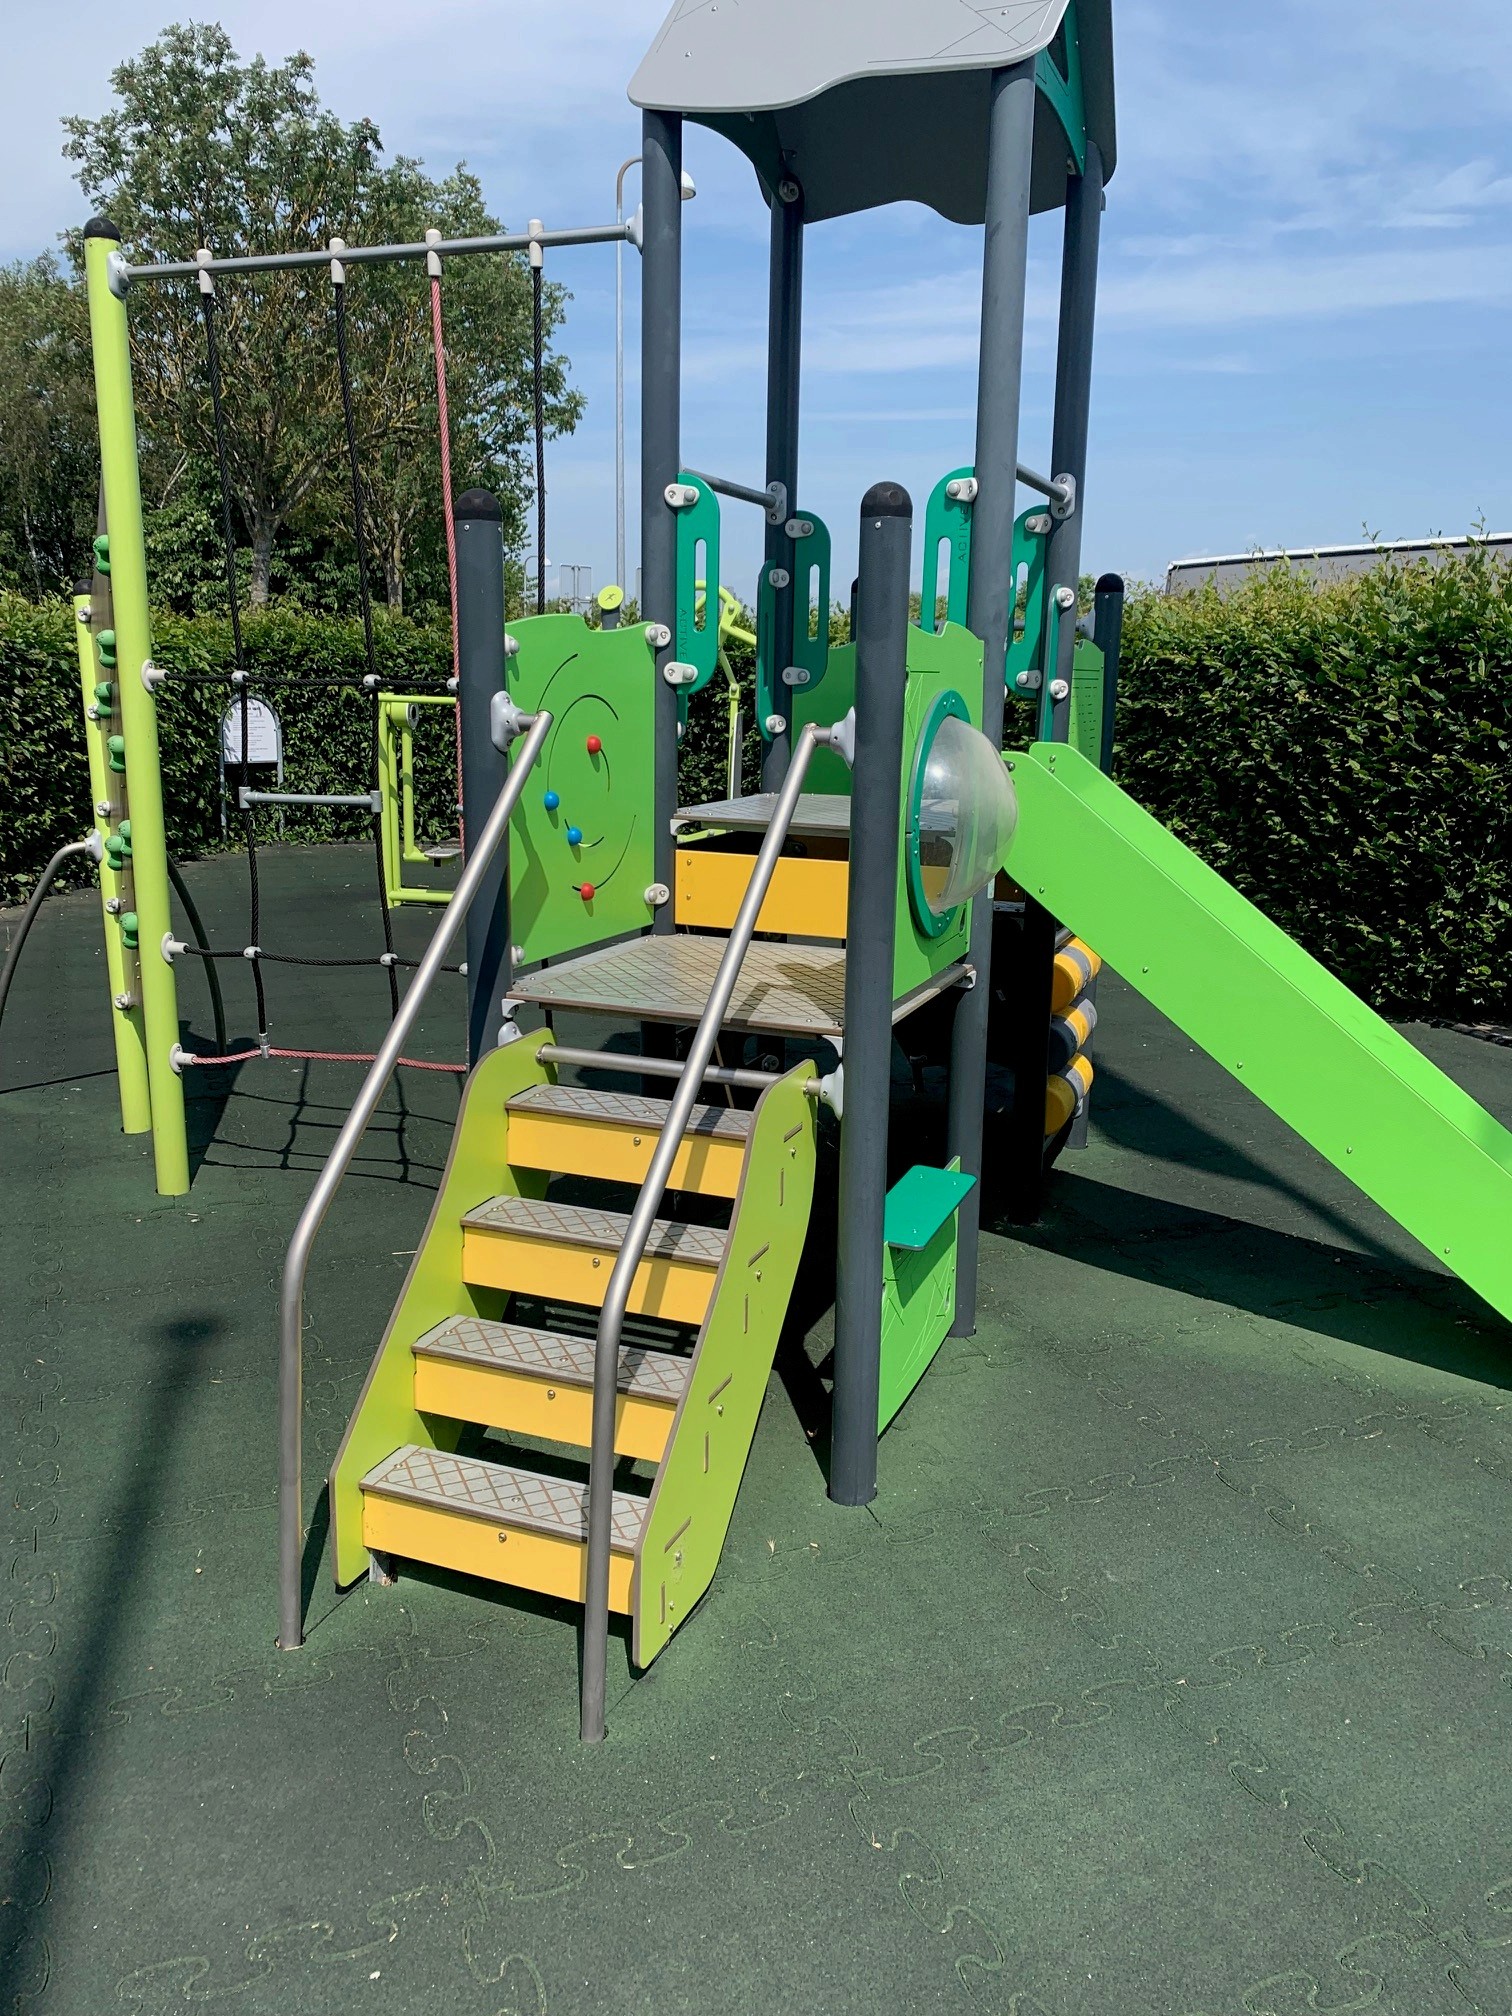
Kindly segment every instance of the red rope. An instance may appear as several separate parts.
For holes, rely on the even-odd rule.
[[[180,1055],[180,1067],[228,1065],[264,1057],[297,1060],[368,1064],[376,1062],[376,1053],[338,1053],[271,1047],[266,1050],[255,1048],[225,1055]],[[430,1061],[401,1057],[396,1061],[400,1065],[419,1070],[466,1075],[467,1067],[461,1064]]]
[[[463,788],[463,760],[458,623],[458,580],[451,463],[449,413],[446,377],[440,276],[431,276],[431,317],[438,406],[438,420],[445,536],[448,566],[451,616],[453,679],[458,682],[454,713],[456,784],[460,857],[465,862],[465,835],[462,810]]]

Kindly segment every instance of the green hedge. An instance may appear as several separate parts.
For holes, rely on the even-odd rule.
[[[1512,809],[1512,572],[1479,556],[1440,567],[1389,568],[1329,588],[1273,573],[1226,597],[1137,595],[1129,602],[1117,764],[1125,787],[1370,1002],[1393,1013],[1512,1020]],[[80,728],[73,611],[66,601],[37,605],[0,593],[0,709],[5,795],[0,817],[0,903],[23,901],[45,859],[88,821],[89,787]],[[223,687],[169,686],[159,708],[171,848],[183,857],[221,847],[216,751]],[[351,691],[286,697],[281,704],[291,787],[339,790],[368,788],[368,710]],[[360,680],[364,667],[360,625],[278,608],[245,622],[245,657],[251,668]],[[682,756],[684,802],[723,796],[726,706],[719,681],[696,700]],[[419,732],[418,826],[430,838],[454,828],[449,719],[428,709]],[[379,670],[396,685],[449,672],[446,631],[379,620]],[[178,670],[213,669],[230,664],[229,625],[217,619],[162,616],[156,627],[157,656]],[[366,837],[361,814],[289,812],[288,838]],[[745,657],[739,657],[748,723],[745,781],[753,789],[759,761]]]
[[[1118,782],[1375,1007],[1394,1014],[1506,1020],[1512,1012],[1512,571],[1477,553],[1453,564],[1389,567],[1326,587],[1289,572],[1269,572],[1229,595],[1137,596],[1128,607],[1116,763]]]

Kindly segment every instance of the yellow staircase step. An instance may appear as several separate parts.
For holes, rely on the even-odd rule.
[[[602,1305],[614,1263],[630,1224],[626,1214],[504,1195],[480,1205],[463,1216],[462,1278],[469,1284],[594,1307]],[[727,1243],[727,1232],[674,1221],[656,1220],[628,1302],[629,1311],[696,1325],[704,1321]]]
[[[459,1315],[435,1327],[415,1342],[415,1405],[420,1411],[586,1448],[591,1444],[594,1341],[518,1325]],[[622,1345],[619,1355],[615,1448],[618,1454],[659,1463],[691,1371],[691,1360],[666,1352]]]
[[[668,1103],[645,1097],[556,1085],[534,1086],[508,1102],[510,1166],[642,1184],[668,1111]],[[752,1122],[752,1113],[726,1107],[696,1106],[669,1178],[671,1188],[729,1198],[737,1194]]]
[[[474,1575],[579,1603],[585,1599],[587,1490],[581,1483],[500,1464],[406,1444],[362,1478],[364,1543],[371,1551]],[[613,1496],[610,1608],[629,1613],[634,1552],[646,1517],[647,1500],[618,1490]]]

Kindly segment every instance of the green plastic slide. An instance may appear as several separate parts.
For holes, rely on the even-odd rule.
[[[1041,744],[1010,760],[1019,799],[1019,826],[1007,863],[1009,873],[1183,1031],[1499,1312],[1512,1319],[1512,1134],[1072,747]]]

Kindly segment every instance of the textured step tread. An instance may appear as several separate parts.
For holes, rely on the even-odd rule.
[[[581,1545],[586,1542],[587,1490],[581,1483],[515,1467],[407,1444],[370,1471],[362,1481],[363,1492],[434,1511],[459,1513],[495,1525],[509,1525]],[[616,1491],[613,1495],[612,1548],[620,1553],[633,1553],[647,1515],[648,1499]]]
[[[595,1249],[620,1250],[631,1223],[627,1214],[551,1202],[504,1196],[492,1199],[465,1214],[461,1222],[467,1230],[499,1232]],[[655,1220],[645,1250],[646,1260],[672,1260],[716,1269],[723,1260],[728,1234],[717,1229],[674,1221]]]
[[[594,1340],[518,1325],[470,1317],[455,1317],[427,1332],[412,1346],[415,1355],[555,1380],[560,1384],[591,1390],[593,1382]],[[618,1391],[634,1398],[677,1404],[687,1387],[692,1360],[667,1352],[622,1345],[619,1354]]]
[[[572,1119],[597,1120],[659,1132],[666,1121],[669,1104],[647,1097],[556,1085],[533,1086],[508,1102],[507,1111]],[[695,1106],[686,1131],[689,1137],[717,1137],[741,1140],[749,1138],[754,1114],[730,1107]]]

